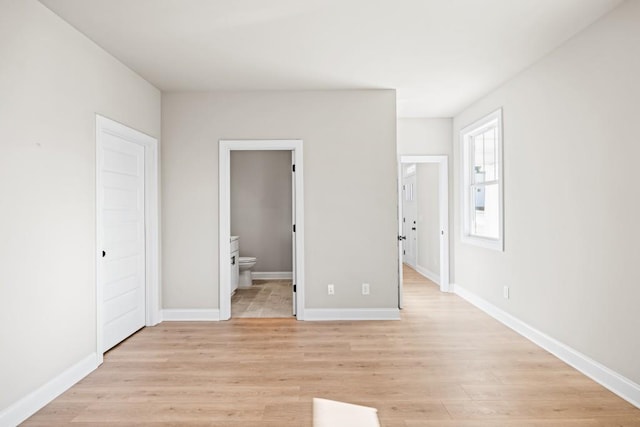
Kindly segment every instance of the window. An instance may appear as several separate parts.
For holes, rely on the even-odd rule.
[[[503,204],[502,197],[503,193],[502,156],[502,109],[494,112],[461,130],[461,145],[463,178],[462,205],[462,241],[497,250],[503,251]]]
[[[407,183],[403,183],[403,187],[405,199],[405,201],[414,201],[414,183],[410,182],[405,182]],[[403,176],[405,179],[416,174],[417,166],[415,163],[411,164],[403,165],[403,169],[404,171]]]

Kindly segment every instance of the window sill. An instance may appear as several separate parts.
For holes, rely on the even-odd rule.
[[[504,247],[502,239],[497,240],[479,237],[467,235],[463,235],[461,239],[462,243],[468,244],[476,246],[501,252],[504,252]]]

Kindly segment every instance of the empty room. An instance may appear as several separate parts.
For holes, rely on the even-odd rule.
[[[640,0],[270,0],[0,0],[0,427],[81,425],[338,426],[625,426],[640,427],[640,255],[635,161],[640,158],[640,144],[635,127],[640,111]]]

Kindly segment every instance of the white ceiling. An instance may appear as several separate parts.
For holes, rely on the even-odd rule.
[[[619,4],[622,0],[40,0],[48,7],[113,55],[163,91],[236,90],[315,90],[381,88],[397,89],[399,117],[450,117],[534,62]]]

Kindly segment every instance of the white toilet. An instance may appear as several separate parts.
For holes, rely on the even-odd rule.
[[[239,257],[239,280],[238,284],[239,288],[246,288],[251,287],[252,283],[252,269],[255,265],[257,261],[257,257]]]

